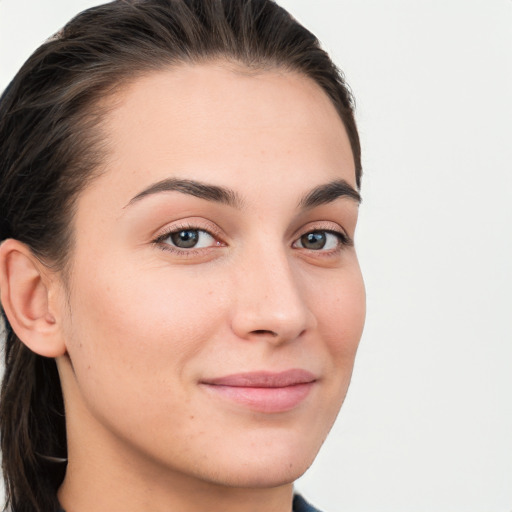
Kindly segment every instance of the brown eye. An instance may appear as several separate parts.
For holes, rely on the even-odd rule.
[[[301,236],[300,240],[302,247],[307,249],[314,250],[319,250],[324,248],[327,241],[327,237],[325,232],[312,232]]]

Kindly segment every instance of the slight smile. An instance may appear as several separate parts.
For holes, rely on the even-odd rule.
[[[289,411],[299,405],[307,396],[317,381],[316,377],[311,372],[301,369],[294,369],[276,373],[263,371],[257,372],[235,374],[202,381],[199,383],[211,392],[247,407],[256,412],[269,413],[276,413]]]

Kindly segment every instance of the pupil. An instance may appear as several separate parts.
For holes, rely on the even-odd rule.
[[[198,240],[198,234],[197,230],[186,230],[178,232],[172,234],[171,237],[172,240],[175,245],[180,248],[192,248],[197,244]]]
[[[321,249],[325,246],[326,242],[326,237],[325,233],[319,232],[315,232],[306,234],[301,237],[301,242],[304,248],[316,250]]]

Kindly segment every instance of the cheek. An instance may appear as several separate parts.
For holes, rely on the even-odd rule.
[[[87,370],[89,380],[97,378],[97,386],[113,386],[125,381],[132,387],[149,386],[151,382],[163,382],[180,376],[188,361],[204,350],[217,327],[221,317],[220,311],[223,307],[223,301],[215,291],[218,287],[213,279],[202,279],[182,273],[171,273],[168,268],[141,269],[137,272],[125,272],[119,266],[114,270],[96,273],[93,279],[76,273],[75,294],[73,301],[72,334],[69,338],[68,350],[78,377]]]
[[[319,333],[324,340],[335,365],[352,366],[357,350],[364,326],[366,310],[366,301],[364,284],[358,264],[342,272],[340,279],[334,280],[324,287],[320,287],[314,297]]]

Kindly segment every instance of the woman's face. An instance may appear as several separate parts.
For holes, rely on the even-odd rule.
[[[310,465],[336,417],[348,387],[365,314],[364,289],[353,241],[358,211],[353,158],[346,132],[331,102],[317,85],[301,75],[275,70],[256,73],[222,63],[178,67],[140,78],[119,94],[104,127],[109,154],[104,172],[79,196],[74,224],[76,241],[71,260],[63,332],[68,354],[58,361],[66,400],[71,465],[74,456],[106,457],[109,465],[129,461],[130,471],[158,471],[231,486],[273,486],[294,480]]]

